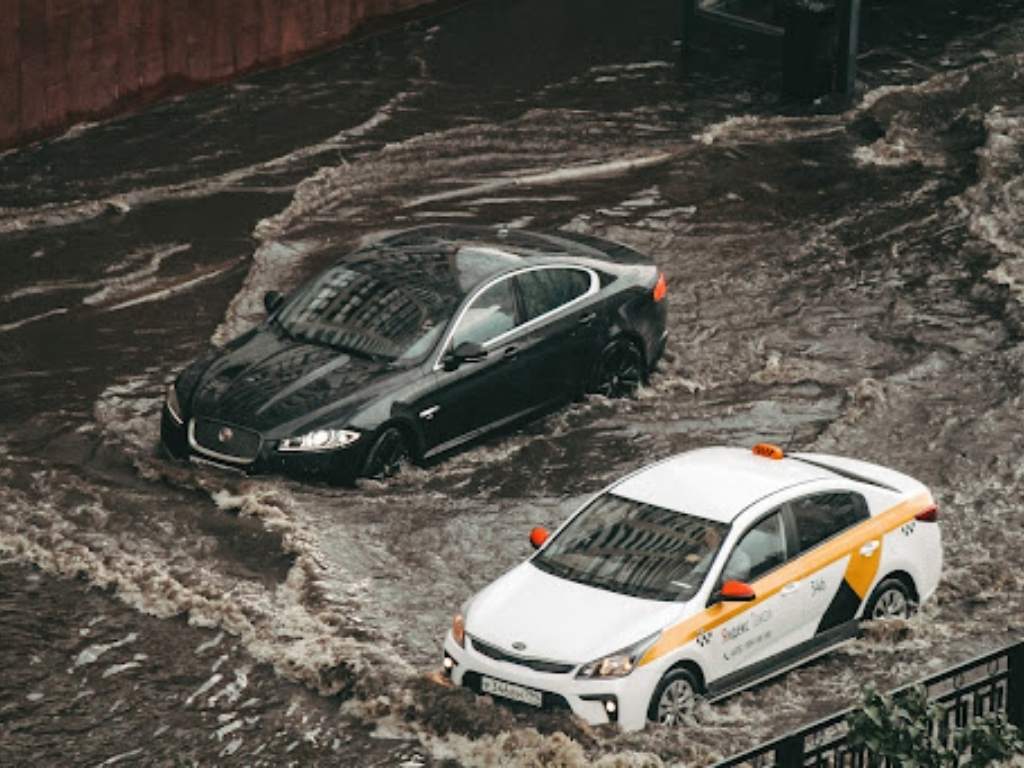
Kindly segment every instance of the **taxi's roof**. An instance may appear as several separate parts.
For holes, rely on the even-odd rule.
[[[785,458],[779,460],[761,457],[743,448],[713,447],[683,453],[635,473],[609,490],[613,494],[636,501],[725,523],[731,523],[739,513],[760,499],[789,487],[820,479],[835,478],[828,470],[798,460]]]

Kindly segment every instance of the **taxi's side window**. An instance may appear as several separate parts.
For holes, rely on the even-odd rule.
[[[782,515],[779,509],[764,518],[744,534],[733,550],[726,563],[719,581],[736,580],[746,582],[754,581],[762,575],[784,563],[787,558],[786,540]]]
[[[789,507],[794,519],[799,542],[799,551],[804,552],[847,529],[870,518],[865,499],[859,494],[851,492],[832,492],[807,496],[789,503]]]

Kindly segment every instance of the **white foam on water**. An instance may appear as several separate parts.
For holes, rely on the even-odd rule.
[[[144,265],[135,270],[92,283],[100,289],[82,298],[82,303],[91,306],[108,303],[121,299],[126,295],[134,295],[156,282],[156,276],[163,262],[176,255],[187,252],[192,248],[190,243],[175,243],[132,253],[128,257],[132,262],[140,257],[146,260]]]
[[[978,153],[980,180],[955,201],[968,220],[971,233],[994,248],[1002,257],[1001,261],[987,273],[987,277],[994,282],[1006,285],[1018,302],[1024,302],[1024,109],[1018,106],[1013,112],[996,106],[985,117],[984,122],[987,133],[986,143]]]
[[[92,664],[109,651],[134,642],[138,639],[137,633],[132,632],[122,639],[113,643],[103,644],[95,644],[88,647],[79,653],[74,664],[75,668]]]
[[[237,262],[233,260],[226,265],[218,267],[193,277],[178,281],[170,281],[171,284],[150,293],[135,297],[110,306],[105,308],[106,311],[117,311],[142,304],[160,301],[191,290],[198,286],[215,279],[232,269]]]
[[[143,755],[144,751],[141,747],[133,750],[116,755],[98,764],[99,767],[115,765],[126,760],[133,760]]]
[[[138,661],[127,662],[113,665],[106,669],[102,674],[102,678],[107,678],[132,669],[136,669],[142,666]]]
[[[362,138],[390,120],[397,109],[416,94],[404,90],[389,98],[361,123],[341,130],[323,141],[302,147],[265,161],[210,177],[173,184],[136,189],[107,199],[43,205],[27,210],[23,208],[0,208],[0,235],[29,229],[36,230],[73,224],[114,212],[118,215],[123,215],[145,204],[163,200],[205,197],[213,193],[242,185],[254,177],[287,169],[324,154],[334,154],[347,147],[350,140]]]
[[[4,324],[0,325],[0,333],[7,332],[50,317],[66,314],[69,310],[67,307],[59,307],[44,312]]]
[[[551,169],[543,172],[509,177],[473,185],[468,187],[425,195],[413,199],[405,204],[405,208],[414,208],[430,203],[475,197],[481,195],[488,195],[507,188],[528,187],[566,184],[578,181],[607,178],[665,164],[675,157],[672,152],[657,152],[651,154],[633,157],[627,157],[602,162]]]
[[[194,651],[195,655],[201,655],[207,651],[215,648],[219,646],[225,637],[225,632],[218,632],[215,637],[211,638],[211,639],[200,644]]]

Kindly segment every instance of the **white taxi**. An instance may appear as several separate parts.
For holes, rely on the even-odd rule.
[[[530,533],[538,552],[473,596],[455,617],[444,644],[444,673],[456,685],[529,707],[568,709],[592,724],[615,722],[628,731],[643,728],[648,721],[674,725],[690,713],[699,694],[713,701],[773,676],[856,636],[858,620],[908,616],[915,605],[931,597],[939,582],[942,556],[936,504],[926,486],[902,473],[866,462],[822,454],[785,454],[774,445],[759,444],[752,450],[719,447],[690,451],[647,467],[610,486],[576,512],[551,537],[539,527]]]

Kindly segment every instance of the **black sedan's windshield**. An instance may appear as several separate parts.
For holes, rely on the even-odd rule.
[[[375,274],[372,263],[339,265],[327,271],[305,286],[276,316],[276,320],[289,335],[297,339],[376,357],[412,360],[421,358],[433,348],[458,303],[458,298],[412,284],[399,284],[392,279],[385,279]],[[385,272],[384,278],[394,278],[394,273]]]
[[[584,584],[642,598],[667,601],[688,599],[694,595],[703,581],[728,528],[725,524],[607,494],[598,497],[572,520],[531,562],[549,573]]]

